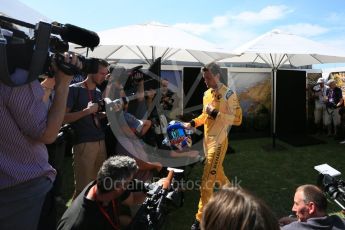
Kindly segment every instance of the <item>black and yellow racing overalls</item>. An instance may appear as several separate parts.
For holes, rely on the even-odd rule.
[[[216,183],[220,186],[230,183],[224,172],[222,164],[228,147],[228,135],[229,127],[233,125],[239,126],[242,121],[242,111],[236,93],[223,84],[221,84],[217,90],[209,88],[204,94],[203,101],[203,111],[201,115],[191,121],[192,125],[196,127],[199,126],[204,125],[204,150],[206,159],[202,179],[201,187],[200,189],[201,195],[198,207],[198,211],[195,218],[199,221],[201,220],[203,208],[207,203],[213,193],[214,187]],[[218,113],[214,116],[208,115],[206,112],[206,108],[208,104],[212,104]]]

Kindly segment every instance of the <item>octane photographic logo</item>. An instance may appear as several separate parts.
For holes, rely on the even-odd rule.
[[[205,84],[202,75],[201,71],[195,79],[190,78],[193,82],[188,90],[185,94],[183,89],[182,78],[178,72],[175,76],[176,80],[180,82],[175,85],[169,85],[169,90],[179,102],[174,104],[170,110],[166,110],[162,98],[166,94],[168,89],[160,77],[154,73],[147,70],[140,70],[141,75],[135,72],[135,77],[131,76],[130,70],[126,71],[127,76],[125,81],[118,82],[116,74],[112,74],[108,83],[105,97],[109,98],[113,103],[106,104],[106,112],[110,127],[117,141],[117,145],[122,145],[116,147],[115,154],[126,154],[125,151],[135,157],[146,162],[159,162],[165,167],[179,167],[189,165],[200,161],[204,158],[203,145],[203,134],[199,129],[192,128],[193,141],[191,147],[186,146],[181,151],[167,143],[161,142],[168,137],[167,130],[171,110],[177,109],[184,114],[189,113],[193,113],[198,114],[203,108],[203,97],[196,98],[194,94],[200,84]],[[146,134],[146,138],[140,137],[140,132],[146,128],[147,123],[138,123],[133,117],[135,112],[141,112],[144,111],[142,120],[146,120],[150,119],[151,126]],[[120,90],[124,87],[127,98],[119,98],[119,92],[115,93],[116,90]],[[156,86],[150,89],[139,90],[144,84],[145,88],[147,85]],[[189,101],[192,101],[195,106],[187,107]],[[171,65],[172,69],[179,69],[178,67]],[[173,120],[179,120],[178,118]]]

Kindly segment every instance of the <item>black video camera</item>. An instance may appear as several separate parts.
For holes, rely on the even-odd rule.
[[[330,109],[336,109],[337,107],[337,105],[333,102],[328,102],[330,101],[326,102],[326,107]]]
[[[168,168],[169,173],[163,185],[151,184],[147,193],[147,197],[141,206],[136,215],[133,219],[128,229],[132,229],[155,230],[162,229],[168,215],[173,208],[180,207],[183,205],[183,195],[182,190],[173,185],[173,180],[174,172],[183,172],[183,170],[177,169]]]
[[[62,143],[67,142],[73,145],[73,143],[75,143],[77,139],[77,132],[73,127],[71,124],[66,124],[61,127],[57,137],[54,143],[54,144],[58,144],[57,145]]]
[[[98,70],[98,59],[89,59],[81,56],[77,56],[84,66],[81,70],[70,64],[64,62],[64,56],[61,54],[69,50],[68,42],[72,42],[81,46],[93,49],[99,44],[99,38],[96,33],[70,24],[49,23],[41,22],[35,25],[4,16],[0,16],[0,46],[2,58],[0,60],[4,60],[0,65],[1,81],[10,86],[18,86],[18,84],[13,83],[9,76],[15,72],[17,68],[23,69],[28,71],[28,79],[23,83],[28,83],[34,80],[41,74],[53,75],[50,67],[52,61],[55,61],[60,70],[69,75],[84,73],[96,73]],[[18,30],[14,25],[22,26],[34,30],[34,36],[31,38],[22,31]]]
[[[334,177],[341,175],[341,173],[327,164],[322,164],[324,165],[315,166],[314,168],[318,171],[320,172],[317,183],[319,187],[321,187],[324,192],[326,196],[336,203],[343,210],[345,210],[345,183],[342,179],[338,179]]]

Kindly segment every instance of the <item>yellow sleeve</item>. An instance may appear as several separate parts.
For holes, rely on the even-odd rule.
[[[240,106],[238,98],[236,94],[237,93],[233,93],[226,99],[226,103],[224,107],[220,109],[216,119],[221,121],[224,125],[233,125],[237,126],[241,125],[242,121],[242,110]]]
[[[196,127],[200,126],[204,124],[208,116],[204,111],[199,115],[199,116],[193,119],[193,120],[195,123],[195,127]]]

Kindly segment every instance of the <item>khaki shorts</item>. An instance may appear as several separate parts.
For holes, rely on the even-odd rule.
[[[333,120],[333,125],[336,126],[340,125],[341,123],[341,117],[339,113],[340,108],[335,108],[337,109],[326,109],[324,115],[325,123],[326,127],[327,125],[331,125]]]
[[[74,167],[75,188],[77,195],[81,192],[87,184],[96,179],[98,171],[106,159],[106,149],[104,140],[100,140],[102,141],[80,143],[74,146],[73,145]]]

